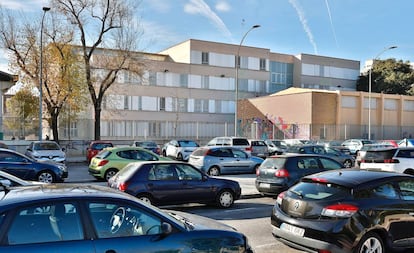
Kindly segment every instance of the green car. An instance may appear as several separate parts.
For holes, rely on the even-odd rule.
[[[109,147],[104,149],[100,152],[94,157],[92,159],[89,165],[89,173],[93,176],[98,179],[103,179],[107,181],[120,170],[125,166],[131,162],[144,161],[172,160],[171,159],[160,156],[146,149],[138,147]]]

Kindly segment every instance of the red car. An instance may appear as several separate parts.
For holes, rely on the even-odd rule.
[[[103,149],[107,147],[113,147],[113,145],[111,142],[105,141],[92,141],[87,148],[86,157],[88,163],[90,162],[93,157]]]

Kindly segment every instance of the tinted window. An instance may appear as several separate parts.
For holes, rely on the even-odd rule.
[[[398,155],[397,153],[397,157],[408,158],[413,158],[414,156],[414,150],[399,150]]]
[[[59,241],[79,240],[83,239],[83,230],[80,221],[80,216],[78,210],[74,204],[70,203],[59,203],[53,204],[32,206],[29,208],[23,208],[19,210],[13,220],[7,235],[8,240],[10,245],[14,245],[32,243],[37,243]]]
[[[237,158],[247,158],[247,154],[246,153],[242,151],[237,149],[233,149],[232,152],[234,157]]]
[[[49,142],[51,143],[37,143],[34,145],[34,149],[37,150],[60,150],[60,148],[57,143]]]
[[[233,145],[242,146],[248,146],[250,145],[247,139],[243,138],[233,138]]]
[[[387,149],[385,150],[367,150],[366,152],[365,159],[368,160],[374,160],[381,161],[391,159],[394,155],[396,151],[396,149]]]
[[[139,208],[132,206],[107,203],[99,203],[97,202],[88,204],[89,213],[90,212],[95,230],[100,238],[127,237],[132,236],[160,234],[161,220],[157,217],[150,214]]]
[[[251,144],[253,146],[267,146],[264,141],[252,141]]]
[[[97,158],[104,159],[108,157],[112,152],[107,150],[104,150],[102,151],[96,155]]]
[[[193,151],[192,155],[197,156],[204,156],[204,155],[207,151],[207,149],[203,148],[199,148],[197,149],[194,151]]]
[[[177,173],[180,181],[181,180],[202,180],[202,174],[198,171],[189,165],[179,164],[177,164],[176,167]]]
[[[399,186],[401,195],[404,200],[414,200],[414,180],[406,180],[399,182],[398,185]]]
[[[361,190],[356,193],[355,194],[355,198],[380,198],[393,199],[397,199],[399,198],[398,194],[396,190],[391,183],[386,183],[388,184],[383,184],[372,188]]]
[[[181,147],[197,147],[199,146],[196,142],[192,141],[178,141],[178,145]]]
[[[91,148],[97,150],[101,150],[107,147],[112,147],[113,145],[109,143],[94,143]]]
[[[319,168],[319,164],[317,158],[315,157],[301,157],[297,159],[297,165],[296,167],[300,169],[317,169]]]
[[[265,159],[261,165],[261,167],[268,168],[272,168],[270,167],[277,169],[283,168],[285,164],[287,159],[282,157],[278,158],[269,158]]]
[[[290,188],[290,192],[295,192],[300,194],[305,199],[320,200],[322,199],[327,200],[330,198],[341,198],[349,196],[350,190],[341,186],[329,183],[306,182],[300,182],[300,183]]]
[[[13,153],[7,152],[0,152],[0,162],[24,162],[28,160],[22,156]]]
[[[177,173],[176,175],[175,165],[169,164],[160,164],[154,166],[150,169],[148,179],[150,180],[163,181],[174,180],[178,180]]]

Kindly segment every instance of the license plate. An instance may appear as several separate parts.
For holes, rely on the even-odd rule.
[[[268,183],[261,183],[260,186],[262,188],[270,188],[270,184]]]
[[[306,230],[289,224],[283,223],[282,223],[280,227],[281,230],[286,231],[290,233],[295,234],[295,235],[303,237],[305,231]]]

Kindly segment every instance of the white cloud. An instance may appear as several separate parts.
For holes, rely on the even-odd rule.
[[[171,9],[171,1],[159,0],[148,0],[144,3],[142,4],[148,5],[153,9],[161,13],[168,13]]]
[[[189,3],[185,4],[184,9],[185,12],[191,14],[195,15],[199,14],[205,17],[211,21],[221,32],[225,36],[232,40],[232,35],[231,33],[219,16],[213,11],[211,9],[203,0],[190,0]]]
[[[216,10],[222,12],[226,12],[230,11],[231,7],[230,6],[226,1],[220,0],[216,3],[215,8]]]

